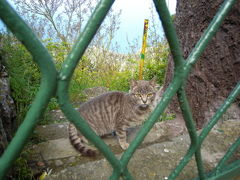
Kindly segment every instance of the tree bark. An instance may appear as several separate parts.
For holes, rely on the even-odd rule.
[[[240,3],[238,0],[226,18],[215,36],[210,42],[191,73],[187,81],[186,90],[190,105],[192,108],[193,116],[196,122],[198,128],[201,128],[207,121],[212,114],[208,111],[215,111],[236,85],[240,78]],[[206,29],[223,2],[223,0],[194,0],[190,1],[186,0],[178,0],[177,4],[175,24],[180,43],[183,53],[184,58],[188,57],[197,42],[200,38],[204,31]],[[168,86],[173,76],[173,62],[170,57],[165,81],[164,88]],[[170,105],[169,109],[175,113],[179,113],[178,105],[175,100]],[[240,98],[238,96],[237,103],[240,103]],[[237,112],[240,118],[240,110]]]

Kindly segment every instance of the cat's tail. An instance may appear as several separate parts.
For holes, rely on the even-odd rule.
[[[87,156],[96,156],[96,150],[92,149],[91,148],[86,146],[86,145],[83,143],[88,141],[82,136],[82,135],[78,133],[78,131],[74,125],[70,123],[69,122],[68,130],[69,134],[69,138],[71,143],[77,151],[79,151],[82,155]]]

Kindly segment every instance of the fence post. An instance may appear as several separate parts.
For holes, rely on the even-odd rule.
[[[148,24],[149,20],[147,19],[145,19],[144,22],[144,28],[143,35],[142,44],[142,48],[140,58],[141,58],[139,64],[139,80],[142,80],[143,78],[143,69],[145,56],[145,52],[147,43],[147,38]]]

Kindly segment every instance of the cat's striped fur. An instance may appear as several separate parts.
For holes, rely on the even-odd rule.
[[[119,143],[123,150],[128,149],[128,144],[126,141],[126,130],[127,128],[139,125],[147,118],[154,107],[154,100],[156,95],[157,87],[155,79],[151,79],[153,80],[147,81],[142,80],[138,81],[132,80],[130,84],[130,89],[129,93],[121,92],[110,92],[99,96],[92,99],[81,105],[81,106],[78,110],[83,118],[87,121],[92,129],[100,136],[108,134],[115,131],[118,137]],[[74,147],[84,155],[91,156],[95,155],[96,152],[92,149],[86,146],[87,140],[77,130],[73,124],[69,124],[69,137],[71,142]]]

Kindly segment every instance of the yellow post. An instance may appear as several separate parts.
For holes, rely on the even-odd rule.
[[[142,47],[141,54],[140,58],[141,57],[139,65],[139,80],[142,80],[143,78],[142,76],[143,72],[143,68],[145,55],[146,43],[147,37],[148,23],[148,19],[145,19],[144,22],[144,27],[143,36]]]

